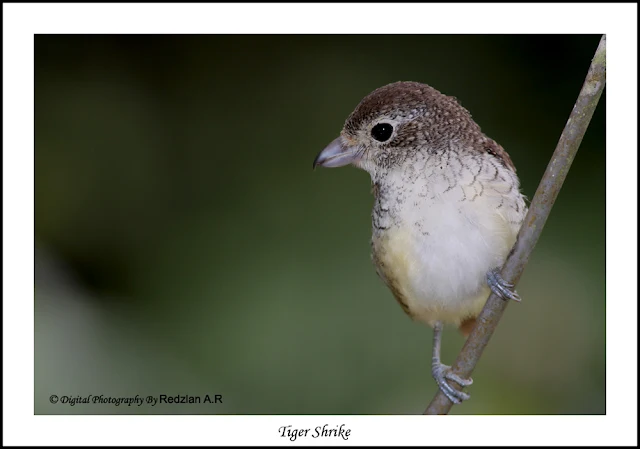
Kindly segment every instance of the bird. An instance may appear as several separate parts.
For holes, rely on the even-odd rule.
[[[505,300],[520,301],[520,295],[500,275],[500,270],[514,244],[527,210],[514,163],[504,148],[485,134],[456,97],[446,95],[426,84],[412,81],[399,81],[378,88],[363,98],[346,120],[340,135],[315,156],[313,167],[338,167],[351,165],[370,173],[373,201],[372,216],[371,257],[376,272],[408,316],[433,328],[431,375],[441,390],[454,405],[471,398],[464,388],[472,384],[472,378],[462,378],[441,362],[440,349],[444,324],[457,326],[465,337],[469,335],[491,291]],[[459,384],[461,389],[453,388],[451,382]]]

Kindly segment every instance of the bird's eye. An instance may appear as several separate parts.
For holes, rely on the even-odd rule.
[[[383,142],[387,141],[391,136],[393,132],[393,125],[386,123],[379,123],[374,126],[371,131],[372,137],[378,141]]]

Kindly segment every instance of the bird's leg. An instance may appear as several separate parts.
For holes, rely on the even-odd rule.
[[[487,282],[492,291],[497,295],[502,298],[506,300],[512,299],[520,303],[521,299],[515,290],[512,290],[514,285],[507,282],[501,277],[500,273],[498,268],[494,268],[487,273]]]
[[[451,367],[440,363],[440,351],[442,331],[443,326],[441,322],[436,322],[434,329],[432,365],[432,375],[442,392],[455,404],[459,403],[470,398],[469,394],[457,390],[450,386],[447,380],[453,381],[464,387],[472,384],[472,379],[463,379],[451,372]]]

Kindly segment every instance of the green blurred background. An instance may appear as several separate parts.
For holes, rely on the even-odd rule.
[[[421,413],[437,389],[430,375],[431,329],[408,319],[376,274],[369,256],[371,194],[368,174],[353,168],[311,171],[314,155],[337,136],[349,112],[373,89],[398,80],[422,81],[460,100],[487,134],[506,147],[517,167],[525,194],[531,199],[579,92],[600,35],[548,35],[506,36],[354,35],[65,36],[40,35],[35,37],[35,413],[408,414]],[[454,414],[605,414],[605,99],[603,95],[578,155],[517,290],[525,300],[510,306],[473,376],[472,400],[452,410]],[[223,404],[130,406],[49,404],[51,394],[123,396],[223,394]],[[451,328],[444,335],[443,362],[452,363],[464,338]]]

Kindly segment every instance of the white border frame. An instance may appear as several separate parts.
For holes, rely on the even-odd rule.
[[[288,424],[303,428],[344,423],[352,430],[349,441],[305,438],[293,444],[428,445],[637,445],[637,4],[3,4],[4,121],[3,182],[3,363],[4,445],[122,445],[281,445],[290,441],[279,437],[278,427]],[[131,33],[238,34],[246,33],[309,34],[380,34],[442,34],[607,33],[607,42],[607,374],[607,414],[603,416],[455,416],[440,419],[414,416],[34,416],[33,385],[33,254],[34,143],[33,130],[33,34]]]

